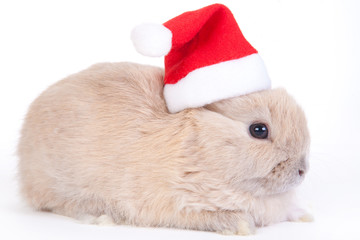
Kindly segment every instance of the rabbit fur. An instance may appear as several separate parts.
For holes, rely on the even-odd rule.
[[[298,171],[307,172],[310,139],[304,112],[284,89],[272,89],[224,100],[198,108],[185,110],[171,115],[167,110],[163,95],[163,69],[131,63],[99,63],[81,72],[70,76],[48,88],[31,105],[24,123],[18,148],[19,162],[19,174],[22,196],[37,210],[49,211],[79,219],[88,216],[100,217],[105,215],[117,224],[127,224],[140,226],[167,227],[212,231],[228,234],[252,234],[257,227],[288,220],[293,221],[305,219],[306,213],[297,206],[294,197],[294,189],[305,178]],[[270,130],[268,139],[255,139],[249,133],[249,125],[255,122],[265,122]]]

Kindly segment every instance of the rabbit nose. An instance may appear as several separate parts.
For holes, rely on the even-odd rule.
[[[298,169],[298,173],[301,178],[306,172],[308,167],[307,160],[305,155],[303,155],[300,160],[300,165]]]

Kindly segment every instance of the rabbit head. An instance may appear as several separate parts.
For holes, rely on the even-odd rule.
[[[308,155],[310,139],[304,112],[297,104],[293,98],[283,89],[273,89],[224,100],[208,105],[204,107],[212,113],[213,119],[205,131],[209,137],[207,144],[208,158],[217,155],[210,149],[217,149],[221,148],[224,153],[218,165],[210,164],[230,183],[232,187],[243,192],[248,192],[255,196],[270,195],[286,192],[301,183],[308,169]],[[222,128],[222,136],[216,136],[215,129]],[[209,141],[215,141],[215,144],[209,145]],[[209,114],[205,117],[209,120]]]

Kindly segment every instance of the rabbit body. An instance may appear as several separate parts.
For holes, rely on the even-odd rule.
[[[168,113],[163,96],[163,69],[129,63],[101,63],[66,78],[50,87],[33,102],[26,117],[18,147],[21,190],[24,197],[35,209],[50,211],[79,219],[87,215],[98,217],[105,215],[118,224],[169,227],[212,231],[234,234],[249,234],[254,232],[255,227],[288,220],[293,221],[301,219],[306,213],[296,206],[294,199],[294,189],[303,179],[308,167],[307,159],[309,144],[309,136],[303,111],[283,89],[267,90],[217,102],[200,108],[190,109],[174,114]],[[249,133],[249,125],[255,122],[265,122],[270,128],[270,139],[255,139]]]

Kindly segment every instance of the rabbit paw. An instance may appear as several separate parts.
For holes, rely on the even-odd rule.
[[[97,217],[98,216],[88,215],[84,215],[79,218],[79,220],[83,223],[88,224],[92,224],[102,226],[112,226],[116,225],[111,217],[107,215],[101,215]]]
[[[226,228],[223,230],[217,232],[224,235],[243,235],[241,236],[251,235],[255,234],[255,226],[244,220],[241,220],[233,227]]]
[[[310,222],[314,221],[314,218],[312,214],[306,212],[295,221],[300,222]]]
[[[296,210],[290,213],[288,217],[288,220],[294,222],[310,222],[314,221],[314,219],[313,215],[306,211],[307,210],[301,209],[296,209]]]

